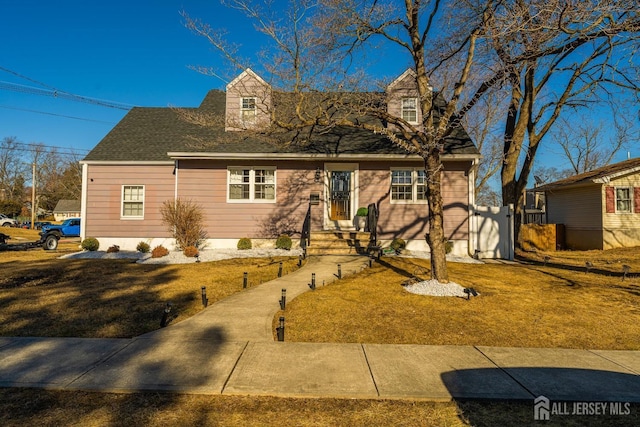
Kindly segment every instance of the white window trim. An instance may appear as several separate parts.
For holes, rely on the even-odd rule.
[[[615,213],[623,215],[630,214],[634,213],[634,194],[633,187],[627,186],[618,186],[614,188],[614,201]],[[627,189],[629,192],[629,199],[627,199],[629,202],[629,210],[622,211],[618,210],[618,189]]]
[[[253,96],[244,96],[240,98],[240,118],[243,123],[250,123],[248,124],[254,123],[257,117],[257,97]],[[253,100],[254,107],[253,109],[249,108],[243,108],[244,100]],[[253,111],[253,116],[249,117],[245,117],[245,112],[249,111]]]
[[[121,191],[120,196],[121,200],[120,213],[120,220],[143,220],[145,215],[146,195],[146,186],[141,184],[125,184],[121,186]],[[124,205],[125,201],[124,196],[124,191],[125,187],[142,187],[143,196],[142,199],[142,216],[124,216]]]
[[[416,119],[415,121],[411,121],[407,120],[406,121],[411,124],[419,124],[419,115],[418,113],[419,109],[418,98],[414,97],[403,97],[401,100],[400,110],[401,116],[404,120],[404,114],[405,110],[404,105],[404,101],[410,99],[414,100],[415,106],[415,113]],[[406,111],[414,111],[412,110],[406,109],[408,110]]]
[[[227,169],[227,180],[226,184],[227,194],[227,203],[260,203],[275,204],[277,199],[277,168],[274,166],[229,166]],[[270,170],[274,172],[274,199],[255,199],[255,170]],[[230,199],[230,179],[232,170],[249,170],[249,199]]]
[[[419,168],[402,167],[394,167],[390,168],[389,183],[389,197],[391,204],[412,204],[423,205],[428,204],[428,200],[426,198],[421,200],[417,198],[418,176],[418,172],[424,169]],[[393,200],[393,171],[411,171],[411,187],[412,187],[410,200]]]

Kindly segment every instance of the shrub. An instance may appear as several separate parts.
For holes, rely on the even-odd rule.
[[[364,207],[359,207],[357,211],[356,216],[359,216],[364,217],[368,215],[368,208]]]
[[[187,257],[196,257],[199,253],[198,249],[194,246],[188,246],[183,250],[183,254]]]
[[[445,253],[448,254],[452,252],[453,248],[454,245],[452,241],[446,240],[444,244],[445,244]]]
[[[89,251],[97,251],[99,248],[99,243],[97,239],[92,237],[91,237],[84,239],[81,243],[82,250],[83,249]]]
[[[118,245],[112,245],[107,249],[107,253],[115,253],[119,252],[120,249]]]
[[[204,212],[202,207],[190,200],[178,199],[165,201],[160,209],[163,223],[168,226],[169,230],[176,241],[176,245],[183,250],[190,246],[198,247],[207,236],[206,230],[204,228]]]
[[[391,242],[390,246],[394,251],[399,252],[403,249],[406,248],[406,243],[403,239],[399,238],[396,238]]]
[[[287,235],[283,234],[278,237],[276,241],[276,248],[279,249],[290,250],[292,246],[292,242],[291,238]]]
[[[136,248],[137,251],[143,253],[148,253],[150,250],[151,249],[149,244],[143,241],[139,242]]]
[[[251,239],[247,238],[242,238],[238,241],[237,245],[237,249],[242,250],[247,250],[252,248],[252,244]]]
[[[165,256],[167,256],[169,253],[168,249],[161,245],[159,245],[154,248],[151,253],[152,253],[152,258],[159,258]]]

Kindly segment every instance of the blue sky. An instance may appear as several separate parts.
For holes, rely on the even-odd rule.
[[[218,79],[200,74],[187,67],[191,65],[223,66],[218,56],[203,38],[196,36],[184,27],[179,11],[183,10],[217,28],[227,28],[232,41],[243,44],[242,56],[249,56],[257,50],[253,28],[238,12],[222,7],[217,0],[113,0],[100,2],[73,0],[44,1],[28,0],[0,0],[0,138],[14,136],[23,142],[77,149],[81,155],[95,146],[124,115],[126,111],[50,96],[31,94],[32,88],[49,90],[54,88],[76,95],[139,106],[197,106],[209,89],[224,89],[225,83]],[[390,75],[402,73],[407,65],[380,58],[383,69]],[[548,153],[539,162],[551,162],[554,154]],[[640,156],[640,147],[632,148],[631,156]],[[13,89],[28,86],[21,92],[6,89],[7,85]],[[627,153],[620,153],[615,160],[623,160]]]
[[[72,0],[48,1],[22,0],[0,0],[0,67],[63,91],[77,95],[139,106],[197,106],[209,89],[224,89],[224,82],[189,70],[188,65],[214,65],[216,57],[205,40],[196,36],[184,27],[179,12],[184,9],[214,25],[227,26],[238,21],[238,13],[221,7],[217,1],[180,0],[130,1],[113,0],[101,2]],[[124,115],[126,111],[62,99],[0,88],[0,138],[14,136],[24,143],[36,142],[48,145],[88,150],[94,147]],[[32,88],[47,89],[40,85],[0,69],[0,81]]]

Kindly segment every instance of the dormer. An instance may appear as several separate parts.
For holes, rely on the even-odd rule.
[[[390,84],[386,87],[386,96],[387,112],[391,115],[402,118],[410,124],[417,126],[422,123],[422,116],[420,96],[418,90],[416,75],[415,70],[408,69]]]
[[[271,86],[251,69],[248,68],[226,86],[226,104],[225,131],[231,131],[254,130],[268,126],[270,122],[271,100]]]

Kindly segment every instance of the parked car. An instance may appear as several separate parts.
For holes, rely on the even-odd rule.
[[[17,221],[14,219],[10,218],[3,214],[0,214],[0,226],[7,227],[13,227],[17,226]]]

